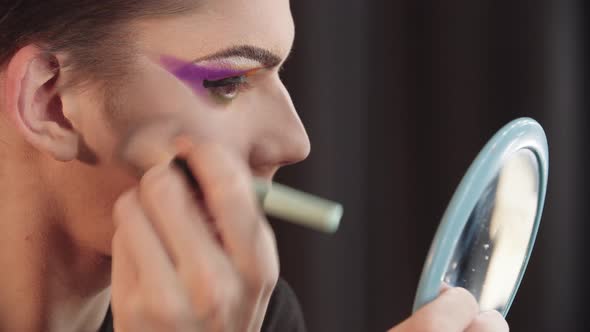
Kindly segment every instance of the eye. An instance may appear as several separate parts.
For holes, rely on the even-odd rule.
[[[239,94],[247,85],[247,78],[245,74],[241,76],[237,76],[215,81],[205,80],[203,82],[203,86],[211,92],[215,96],[224,101],[231,101],[235,99]]]

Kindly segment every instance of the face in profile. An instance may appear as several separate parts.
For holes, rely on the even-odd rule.
[[[60,96],[60,106],[78,140],[79,160],[64,162],[49,158],[42,159],[40,169],[56,201],[62,203],[69,230],[80,243],[108,254],[113,230],[111,219],[112,206],[119,195],[139,181],[135,171],[161,161],[162,151],[169,151],[175,137],[182,134],[197,142],[211,142],[222,145],[240,157],[254,175],[270,179],[281,166],[303,160],[309,152],[309,141],[289,95],[279,77],[279,71],[290,52],[294,36],[294,28],[288,0],[203,0],[193,12],[173,16],[143,19],[132,22],[125,33],[132,34],[135,45],[130,45],[129,74],[117,82],[107,83],[106,90],[90,81],[81,89],[68,90]]]

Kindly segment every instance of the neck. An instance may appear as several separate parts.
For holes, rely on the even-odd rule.
[[[23,176],[16,176],[19,172],[14,169],[7,170],[5,164],[0,166],[0,235],[0,280],[0,331],[53,332],[98,331],[109,305],[110,297],[110,257],[76,243],[63,225],[68,225],[72,221],[66,222],[55,199],[51,199],[51,195],[39,191],[39,179]]]

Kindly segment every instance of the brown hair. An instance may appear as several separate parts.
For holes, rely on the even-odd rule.
[[[106,82],[116,77],[120,77],[129,63],[130,52],[133,48],[133,39],[126,27],[132,20],[148,17],[169,16],[185,13],[195,8],[198,1],[192,0],[1,0],[0,5],[0,70],[18,49],[29,44],[36,44],[48,54],[63,52],[67,55],[66,63],[61,63],[60,67],[76,71],[78,79],[71,84],[79,83],[86,79],[91,78]]]

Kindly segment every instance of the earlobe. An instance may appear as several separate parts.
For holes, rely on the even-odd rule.
[[[21,49],[15,54],[9,63],[6,73],[6,94],[8,111],[11,118],[27,142],[40,151],[45,153],[60,161],[69,161],[77,158],[80,142],[80,137],[64,114],[62,98],[57,87],[60,70],[59,63],[54,57],[46,55],[37,47],[31,45]]]

